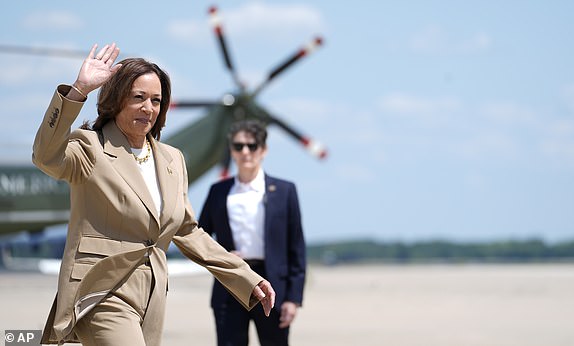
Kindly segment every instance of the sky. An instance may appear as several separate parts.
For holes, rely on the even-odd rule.
[[[161,65],[172,78],[172,99],[217,99],[235,89],[210,26],[207,11],[211,5],[218,5],[231,56],[240,78],[252,91],[276,65],[320,34],[325,45],[275,79],[257,98],[259,105],[328,148],[328,158],[318,161],[279,128],[270,127],[265,172],[292,181],[297,185],[306,239],[310,244],[352,239],[413,242],[439,239],[459,242],[540,239],[550,242],[574,239],[574,48],[572,44],[574,1],[482,1],[416,0],[399,1],[183,1],[100,1],[93,3],[30,0],[8,2],[0,14],[0,44],[90,51],[92,44],[118,43],[123,56],[140,56]],[[74,82],[83,58],[49,57],[0,53],[0,102],[3,106],[0,134],[0,164],[30,163],[33,137],[57,84]],[[205,110],[170,110],[164,137],[207,114]],[[190,201],[199,214],[210,185],[218,179],[217,167],[190,186]],[[95,91],[86,103],[76,123],[95,118]]]

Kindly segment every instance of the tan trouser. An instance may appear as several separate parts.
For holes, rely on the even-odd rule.
[[[145,314],[151,291],[152,284],[152,272],[149,267],[139,266],[126,282],[111,296],[106,298],[75,324],[75,331],[82,344],[86,346],[144,346],[153,344],[157,342],[146,342],[141,325]]]

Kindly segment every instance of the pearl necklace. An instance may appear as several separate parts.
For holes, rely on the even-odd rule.
[[[146,139],[147,154],[142,158],[140,158],[133,153],[132,154],[137,162],[140,165],[148,161],[148,160],[151,155],[151,150],[150,145],[148,140]]]

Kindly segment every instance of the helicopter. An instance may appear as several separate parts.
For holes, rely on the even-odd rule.
[[[227,132],[233,122],[245,119],[257,119],[266,125],[278,126],[301,144],[315,157],[323,160],[327,155],[327,150],[322,144],[304,135],[257,104],[255,99],[267,85],[288,68],[317,49],[324,42],[321,37],[314,38],[270,71],[265,80],[250,92],[240,81],[228,49],[218,8],[213,6],[207,11],[227,70],[231,75],[237,91],[226,94],[219,100],[209,101],[184,100],[172,102],[169,110],[183,110],[191,108],[204,108],[206,114],[161,141],[179,148],[184,154],[188,175],[188,181],[190,185],[216,165],[221,165],[220,178],[228,177],[231,155],[227,144]],[[0,235],[11,234],[27,230],[31,234],[40,233],[49,226],[67,223],[70,211],[69,190],[67,183],[51,178],[32,165],[20,165],[12,166],[0,165]],[[39,48],[9,45],[0,45],[0,53],[47,55],[80,58],[87,56],[87,52],[62,49]]]

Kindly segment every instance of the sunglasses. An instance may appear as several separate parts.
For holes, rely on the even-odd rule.
[[[247,146],[250,152],[255,152],[258,148],[259,147],[258,143],[247,143],[233,142],[232,145],[231,145],[234,151],[241,152],[245,146]]]

